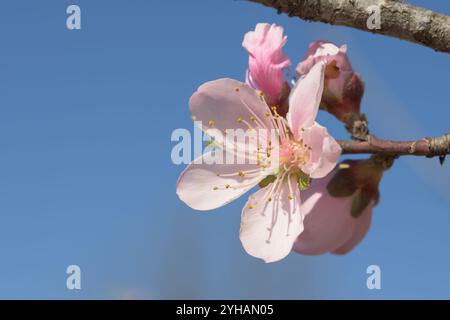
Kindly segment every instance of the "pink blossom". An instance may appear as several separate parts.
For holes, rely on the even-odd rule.
[[[267,262],[272,262],[282,259],[291,251],[294,242],[304,229],[301,208],[301,198],[298,186],[299,177],[321,178],[326,176],[335,166],[341,151],[339,145],[328,133],[327,129],[315,122],[323,90],[325,63],[319,62],[310,69],[308,73],[298,81],[289,98],[289,112],[286,118],[280,117],[276,110],[268,105],[261,92],[254,90],[251,86],[232,79],[221,79],[205,83],[192,96],[189,102],[190,109],[194,117],[202,123],[204,131],[214,129],[226,134],[227,129],[260,130],[277,131],[276,143],[267,140],[263,147],[253,146],[259,150],[257,164],[208,164],[214,154],[207,153],[197,160],[190,164],[181,175],[177,183],[177,193],[180,199],[193,208],[199,210],[209,210],[220,207],[236,199],[254,187],[266,177],[274,177],[273,181],[251,195],[242,211],[240,237],[244,249],[251,255],[262,259]],[[269,34],[268,40],[280,35],[280,29],[270,26],[258,25],[254,35],[247,35],[245,41],[250,48],[258,47],[249,44],[261,43],[257,35]],[[281,43],[274,41],[264,47],[271,52],[280,49]],[[256,61],[261,57],[271,56],[262,52],[258,53],[251,49]],[[272,70],[265,76],[275,78],[278,82],[278,74]],[[248,158],[249,154],[245,152],[235,155],[239,158]],[[226,145],[224,154],[237,152]]]
[[[269,101],[268,103],[272,105],[279,105],[280,99],[282,93],[284,78],[283,69],[289,66],[291,62],[288,57],[284,54],[282,50],[287,41],[287,36],[283,36],[283,28],[274,24],[258,23],[254,31],[248,32],[245,36],[242,44],[249,54],[249,69],[247,72],[247,83],[255,88],[264,92]]]
[[[350,251],[364,238],[371,224],[373,201],[366,207],[358,217],[352,216],[351,211],[354,195],[343,197],[337,197],[331,196],[327,189],[327,185],[335,173],[331,173],[323,179],[314,180],[308,189],[302,192],[302,212],[305,216],[304,223],[304,230],[297,239],[294,245],[293,250],[299,253],[309,255],[318,255],[330,252],[337,254],[344,254]]]

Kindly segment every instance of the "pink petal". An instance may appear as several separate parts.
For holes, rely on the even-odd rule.
[[[354,228],[358,220],[351,216],[352,197],[347,197],[339,198],[333,197],[328,193],[326,187],[333,174],[328,175],[325,179],[313,180],[311,187],[301,193],[303,201],[301,208],[302,212],[305,216],[304,221],[304,230],[300,235],[294,245],[293,250],[302,254],[311,255],[318,255],[333,251],[345,244],[352,236]]]
[[[256,25],[255,31],[248,32],[245,36],[242,44],[249,54],[249,72],[247,76],[248,82],[255,86],[257,89],[261,90],[269,97],[272,104],[277,104],[282,90],[283,77],[283,69],[289,66],[291,62],[286,55],[282,52],[283,47],[287,41],[287,37],[283,35],[283,28],[274,24],[260,23]]]
[[[319,61],[323,61],[326,57],[335,55],[339,52],[339,48],[333,44],[322,40],[310,43],[308,50],[305,55],[303,59],[297,66],[296,70],[299,75],[303,75],[307,74],[312,67]]]
[[[260,168],[254,164],[207,164],[212,162],[212,153],[208,152],[197,159],[186,168],[180,176],[176,187],[176,191],[180,199],[193,209],[202,210],[211,210],[222,206],[234,200],[255,186],[268,172],[259,174],[240,176],[238,172],[244,172]]]
[[[297,66],[296,70],[299,75],[304,75],[308,73],[314,65],[319,62],[330,63],[331,61],[335,61],[336,65],[339,69],[339,75],[337,78],[327,79],[326,88],[333,96],[341,100],[347,83],[348,83],[349,79],[354,73],[351,65],[346,53],[347,49],[345,45],[338,47],[332,43],[324,41],[317,41],[310,44],[309,49],[303,61]]]
[[[325,64],[320,62],[313,67],[309,73],[297,81],[295,88],[291,92],[289,99],[289,110],[287,117],[290,127],[295,137],[298,137],[302,128],[306,128],[312,126],[317,115],[323,91]]]
[[[342,255],[347,253],[354,249],[362,240],[365,236],[370,228],[372,216],[372,207],[371,205],[363,212],[361,216],[357,218],[356,224],[352,235],[348,241],[341,246],[331,253]]]
[[[294,241],[303,230],[302,217],[300,213],[300,194],[294,177],[290,177],[289,179],[282,182],[275,182],[276,186],[280,184],[281,190],[277,193],[270,195],[270,191],[274,184],[271,184],[251,195],[242,212],[240,238],[246,252],[255,257],[263,259],[266,263],[277,261],[282,259],[290,253]],[[270,196],[273,201],[267,201]]]
[[[256,127],[272,128],[271,120],[265,114],[268,110],[268,106],[255,90],[251,88],[247,85],[232,79],[221,79],[208,82],[199,87],[197,91],[190,98],[189,105],[194,118],[198,121],[202,121],[203,129],[214,128],[219,130],[223,133],[228,129],[240,129],[247,130],[248,126],[246,122]],[[251,120],[253,116],[256,120]]]
[[[332,43],[324,41],[317,41],[310,44],[307,52],[303,60],[298,65],[296,69],[297,73],[301,75],[304,75],[308,73],[312,67],[320,61],[327,63],[331,62],[332,60],[336,60],[337,64],[337,67],[339,67],[340,71],[353,71],[350,63],[346,55],[347,49],[345,45],[338,47]]]
[[[311,147],[311,157],[308,163],[301,167],[302,171],[308,174],[313,178],[322,178],[332,171],[335,167],[341,153],[341,148],[332,136],[328,132],[326,128],[315,122],[311,127],[307,128],[302,132],[300,133],[300,137],[307,146]]]

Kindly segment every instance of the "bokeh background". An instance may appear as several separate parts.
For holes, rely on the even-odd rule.
[[[449,56],[417,45],[352,29],[302,21],[246,1],[220,0],[163,1],[49,0],[3,0],[0,5],[0,298],[123,299],[189,298],[194,299],[332,299],[450,298],[450,162],[441,167],[437,159],[401,158],[386,175],[381,184],[381,202],[375,209],[372,227],[361,245],[346,256],[327,255],[311,257],[292,254],[281,262],[266,264],[246,254],[238,239],[240,212],[246,197],[213,212],[196,212],[182,203],[175,194],[175,183],[183,167],[171,163],[171,132],[177,128],[193,129],[187,104],[190,95],[205,81],[225,77],[243,79],[248,58],[241,44],[244,34],[260,22],[273,22],[283,26],[289,38],[286,51],[296,65],[312,40],[323,39],[347,45],[351,62],[367,83],[362,109],[368,115],[372,132],[383,138],[412,139],[443,134],[449,131]],[[73,3],[81,6],[82,30],[69,31],[66,27],[66,7]],[[66,266],[78,264],[82,272],[82,290],[66,290]],[[382,272],[382,290],[368,290],[366,268],[372,264],[380,265]],[[348,137],[341,125],[331,116],[321,113],[319,120],[338,138]],[[412,2],[450,15],[450,3],[441,0]]]

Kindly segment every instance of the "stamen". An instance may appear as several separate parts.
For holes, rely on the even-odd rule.
[[[267,129],[264,123],[263,122],[255,113],[250,107],[242,98],[243,97],[239,96],[241,102],[246,108],[249,111],[251,115],[252,118],[253,116],[255,120],[260,128]]]

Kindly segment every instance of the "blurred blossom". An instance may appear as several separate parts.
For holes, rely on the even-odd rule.
[[[304,230],[295,243],[293,249],[299,253],[309,255],[317,255],[329,252],[337,254],[344,254],[350,251],[364,238],[370,226],[372,217],[372,210],[379,200],[378,186],[384,171],[392,165],[392,161],[374,157],[366,160],[349,160],[344,162],[327,177],[312,182],[310,188],[302,192],[302,209],[305,216],[304,223]]]

